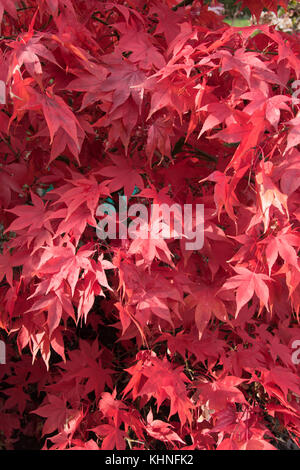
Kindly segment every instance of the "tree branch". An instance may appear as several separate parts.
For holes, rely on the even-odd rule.
[[[183,0],[183,1],[176,5],[177,6],[172,7],[173,12],[174,11],[177,11],[178,8],[190,5],[195,1],[193,0]]]

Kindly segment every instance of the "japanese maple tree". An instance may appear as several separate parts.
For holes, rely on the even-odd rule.
[[[274,26],[256,24],[264,8],[276,12],[278,6],[287,7],[287,1],[243,0],[239,7],[249,7],[255,24],[239,29],[226,24],[216,1],[140,0],[0,0],[0,80],[6,85],[0,111],[0,205],[1,239],[0,268],[0,339],[6,343],[6,363],[0,365],[0,448],[156,450],[275,449],[282,440],[300,444],[300,360],[293,360],[294,344],[300,340],[299,321],[300,292],[299,233],[300,211],[300,100],[295,86],[300,78],[300,36],[277,31]],[[139,237],[97,237],[100,204],[109,204],[118,213],[118,203],[126,198],[129,206],[139,203],[150,209],[153,204],[162,209],[159,216],[152,215],[148,224],[166,223],[166,207],[204,205],[203,247],[187,250],[184,237],[152,238]],[[135,221],[132,216],[117,225]]]

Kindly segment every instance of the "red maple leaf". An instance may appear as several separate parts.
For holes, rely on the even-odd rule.
[[[120,190],[118,189],[124,188],[124,193],[126,197],[131,197],[134,191],[135,187],[142,189],[144,188],[143,178],[141,177],[142,169],[134,165],[134,161],[131,161],[130,159],[115,155],[110,155],[111,160],[113,161],[114,165],[106,166],[97,172],[98,173],[111,179],[106,182],[108,188],[111,193]]]
[[[237,387],[245,380],[238,377],[228,375],[228,376],[210,383],[199,383],[198,386],[199,399],[201,403],[206,404],[210,410],[214,410],[217,411],[222,410],[226,407],[227,403],[238,403],[245,404],[247,403],[243,394]]]
[[[177,433],[172,430],[173,426],[161,420],[157,419],[154,420],[152,410],[151,412],[151,408],[147,416],[147,425],[145,428],[148,434],[152,437],[158,440],[171,443],[175,441],[180,442],[184,445],[184,441],[179,437]]]
[[[236,318],[240,310],[253,296],[255,292],[256,294],[262,304],[268,309],[269,289],[267,285],[264,281],[271,281],[270,277],[265,274],[261,273],[256,273],[244,267],[239,266],[233,268],[238,274],[228,279],[222,286],[221,290],[236,289],[236,302],[237,306],[235,314]]]
[[[16,19],[17,17],[17,12],[15,2],[14,0],[2,0],[0,4],[0,23],[2,23],[3,15],[4,11],[7,11],[12,17]]]
[[[192,294],[188,295],[185,299],[185,303],[188,308],[195,308],[195,323],[198,329],[199,333],[199,339],[201,339],[202,335],[212,316],[213,315],[221,321],[224,322],[229,322],[228,317],[226,309],[224,304],[220,298],[216,297],[216,289],[205,285],[203,285]]]

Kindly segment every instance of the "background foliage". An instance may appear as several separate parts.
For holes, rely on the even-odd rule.
[[[0,444],[1,448],[88,449],[268,449],[300,444],[300,397],[299,366],[292,358],[294,340],[299,340],[299,249],[300,121],[297,82],[300,78],[300,35],[284,33],[267,24],[238,28],[225,24],[216,2],[160,0],[103,1],[99,0],[1,0],[0,5],[1,38],[0,57],[0,79],[6,83],[6,103],[0,106],[0,193],[1,241],[0,268],[0,335],[7,345],[6,365],[0,365]],[[205,204],[204,246],[201,250],[187,251],[182,240],[99,240],[96,235],[97,206],[106,200],[117,205],[120,194],[142,204]],[[265,7],[277,14],[277,1],[244,1],[240,4],[258,18]],[[280,7],[287,8],[287,1],[281,0]]]

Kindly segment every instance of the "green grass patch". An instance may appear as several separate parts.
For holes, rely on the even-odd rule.
[[[223,21],[230,25],[234,27],[246,27],[251,25],[250,19],[248,18],[238,18],[234,19],[230,18],[227,18]]]

